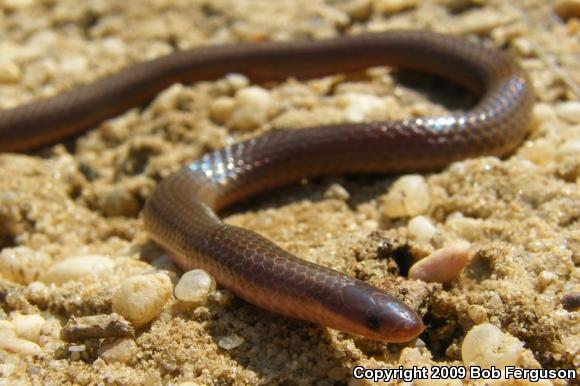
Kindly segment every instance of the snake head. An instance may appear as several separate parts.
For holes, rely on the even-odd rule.
[[[358,281],[351,285],[347,285],[341,289],[342,307],[342,319],[346,326],[341,326],[340,329],[373,339],[388,342],[395,342],[400,343],[409,341],[417,337],[424,329],[423,322],[417,313],[408,306],[389,294],[376,288]]]

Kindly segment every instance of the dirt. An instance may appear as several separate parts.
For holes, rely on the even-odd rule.
[[[99,348],[106,340],[88,340],[83,355],[74,355],[58,333],[71,317],[112,313],[111,296],[124,278],[169,267],[163,252],[150,241],[138,214],[159,180],[208,151],[282,127],[303,127],[343,120],[347,93],[375,95],[383,104],[366,116],[371,120],[418,116],[468,106],[474,98],[442,81],[376,68],[360,74],[264,85],[272,105],[263,121],[249,129],[233,129],[212,115],[212,103],[219,97],[233,97],[240,79],[231,77],[211,82],[174,86],[147,105],[137,107],[76,138],[30,154],[0,154],[0,248],[26,247],[48,255],[52,264],[72,256],[95,254],[111,257],[116,267],[106,278],[85,277],[59,285],[49,285],[46,297],[34,296],[29,285],[0,276],[0,319],[8,319],[12,313],[39,314],[55,323],[45,329],[41,356],[20,356],[0,349],[0,362],[11,365],[0,370],[7,382],[43,384],[176,384],[188,381],[209,385],[274,384],[295,385],[366,384],[351,377],[354,365],[381,368],[409,363],[410,352],[417,353],[413,364],[462,364],[461,342],[473,325],[489,321],[520,340],[531,353],[528,364],[545,368],[578,368],[580,361],[579,313],[562,308],[561,297],[580,290],[580,146],[580,124],[568,121],[557,113],[562,102],[576,100],[580,74],[580,18],[559,19],[552,1],[408,1],[410,7],[394,11],[381,8],[385,0],[303,1],[196,0],[120,2],[112,0],[71,1],[7,0],[0,2],[0,53],[0,74],[8,74],[0,84],[0,107],[9,108],[97,79],[129,65],[185,48],[240,41],[320,39],[344,34],[400,28],[424,29],[472,36],[511,53],[528,70],[536,88],[539,106],[530,136],[514,154],[502,160],[486,157],[455,163],[439,173],[425,175],[432,198],[425,214],[438,231],[429,241],[414,240],[407,227],[410,218],[389,219],[380,206],[396,176],[340,176],[311,180],[261,196],[227,210],[223,221],[255,230],[298,256],[391,290],[421,311],[427,327],[420,339],[406,344],[383,344],[269,313],[241,301],[219,287],[204,304],[188,308],[172,297],[155,320],[136,332],[133,356],[111,364],[99,357]],[[457,240],[469,242],[470,263],[457,280],[446,286],[407,281],[404,276],[411,262]],[[244,338],[240,346],[228,350],[219,346],[220,338],[234,335]]]

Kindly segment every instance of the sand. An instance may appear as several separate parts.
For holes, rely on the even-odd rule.
[[[161,56],[176,49],[238,41],[309,39],[394,28],[417,28],[474,36],[512,53],[531,74],[538,96],[531,135],[514,154],[502,160],[488,156],[456,163],[438,173],[424,175],[429,195],[426,210],[393,219],[385,205],[390,187],[399,176],[340,176],[318,179],[272,192],[227,210],[225,222],[253,229],[298,256],[389,289],[420,311],[428,328],[421,338],[407,344],[383,344],[268,313],[238,299],[219,286],[200,304],[185,304],[171,296],[160,305],[159,314],[111,351],[117,339],[108,335],[65,343],[60,332],[74,318],[113,312],[113,295],[129,276],[160,271],[175,282],[180,273],[148,238],[138,213],[159,180],[208,151],[282,127],[300,127],[351,120],[391,119],[437,113],[471,105],[473,97],[443,82],[415,74],[398,73],[390,69],[374,69],[351,76],[334,76],[302,82],[290,79],[278,84],[254,85],[238,74],[213,82],[173,86],[149,104],[135,108],[70,141],[28,154],[0,154],[0,247],[4,256],[0,280],[0,320],[10,320],[2,328],[34,330],[16,315],[40,315],[39,330],[26,340],[17,329],[16,347],[0,349],[0,376],[11,384],[177,384],[188,381],[201,385],[281,384],[292,385],[367,384],[352,377],[352,368],[359,365],[375,368],[455,364],[462,365],[462,340],[475,325],[491,323],[523,344],[518,366],[540,368],[578,368],[580,360],[579,312],[562,308],[561,297],[580,291],[580,120],[567,102],[577,100],[580,77],[580,18],[561,19],[579,2],[569,1],[567,8],[548,0],[502,1],[392,1],[368,0],[320,1],[164,0],[129,2],[95,1],[3,0],[0,11],[0,107],[9,108],[86,83],[131,64]],[[470,262],[457,281],[444,285],[405,280],[404,276],[411,262],[458,241],[468,247]],[[99,264],[65,282],[46,276],[62,260],[89,256]],[[417,238],[407,225],[417,214],[425,217],[437,231],[429,239]],[[260,115],[248,114],[240,90],[253,102],[258,98]],[[21,270],[9,270],[9,261]]]

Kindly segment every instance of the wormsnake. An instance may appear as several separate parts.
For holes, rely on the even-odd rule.
[[[144,223],[152,238],[170,252],[173,259],[183,269],[202,268],[211,273],[221,285],[252,304],[281,314],[306,320],[373,339],[390,342],[406,342],[418,336],[424,329],[423,321],[411,308],[384,291],[330,269],[299,259],[254,232],[221,222],[215,212],[230,204],[260,192],[294,182],[305,177],[350,173],[397,173],[438,170],[453,161],[484,154],[502,156],[515,149],[526,136],[534,94],[528,76],[509,56],[495,49],[456,37],[421,31],[390,31],[327,40],[284,43],[269,42],[196,48],[132,66],[116,74],[56,96],[0,112],[0,151],[22,151],[49,144],[86,129],[133,106],[145,102],[173,83],[215,79],[232,72],[244,74],[255,82],[282,81],[288,77],[309,78],[364,69],[372,66],[391,65],[425,71],[460,83],[480,95],[479,102],[471,109],[461,113],[396,121],[318,126],[303,130],[276,131],[205,155],[161,182],[148,201],[143,212]]]

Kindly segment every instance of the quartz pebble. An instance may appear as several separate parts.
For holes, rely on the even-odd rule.
[[[560,0],[555,3],[554,8],[555,13],[563,19],[566,20],[570,18],[580,18],[580,0]]]
[[[464,217],[462,213],[458,212],[452,212],[446,219],[446,226],[455,232],[459,236],[467,240],[471,241],[475,240],[480,236],[481,232],[482,222],[481,220],[468,217]]]
[[[22,284],[27,284],[36,280],[40,273],[44,271],[51,264],[51,260],[49,256],[42,252],[33,250],[26,247],[17,247],[13,248],[4,248],[0,253],[0,274],[6,279]]]
[[[235,129],[246,130],[251,130],[256,128],[266,122],[272,104],[270,93],[266,90],[257,86],[253,86],[238,90],[235,95],[234,102],[234,110],[231,117],[228,122],[228,125]]]
[[[182,301],[191,302],[199,302],[204,300],[210,292],[215,289],[215,280],[205,271],[200,269],[196,269],[184,273],[175,287],[174,292],[176,298]]]
[[[37,314],[25,315],[17,312],[15,312],[10,315],[10,320],[14,327],[15,332],[18,337],[33,342],[39,342],[40,335],[43,327],[46,321],[41,315]]]
[[[556,106],[556,114],[562,119],[571,123],[580,123],[580,101],[570,101],[561,103]]]
[[[13,324],[8,321],[0,321],[0,350],[4,350],[25,356],[29,356],[39,354],[42,350],[37,344],[17,337]]]
[[[244,343],[244,339],[236,334],[234,334],[227,336],[223,337],[218,341],[218,345],[222,348],[226,350],[230,350],[238,347]]]
[[[556,153],[558,158],[560,158],[572,155],[576,155],[580,154],[580,139],[575,139],[577,140],[570,140],[565,142],[561,145],[558,148]]]
[[[105,344],[100,348],[98,353],[99,357],[109,364],[118,362],[119,363],[130,363],[135,356],[138,349],[136,342],[131,338],[123,338],[115,340],[114,342]]]
[[[407,226],[410,234],[415,238],[421,240],[428,240],[432,238],[435,234],[437,230],[431,223],[427,217],[421,216],[416,216],[410,220]]]
[[[10,60],[6,59],[0,59],[0,84],[16,83],[19,82],[21,75],[20,69],[17,64]]]
[[[166,302],[171,297],[172,287],[169,277],[166,274],[158,273],[157,274],[139,275],[131,277],[123,281],[112,297],[112,304],[113,312],[120,314],[137,328],[145,325],[158,316]]]
[[[499,328],[492,324],[488,323],[484,323],[474,327],[469,331],[465,337],[461,347],[462,358],[465,364],[473,364],[481,367],[488,368],[492,366],[498,367],[513,366],[517,365],[520,357],[524,349],[523,343],[516,338],[509,334],[503,333]]]
[[[428,282],[435,282],[444,284],[457,279],[463,269],[467,264],[469,260],[467,250],[464,245],[454,245],[439,249],[416,263],[410,269],[408,275],[409,279],[419,279]]]
[[[379,112],[383,110],[385,105],[381,99],[373,95],[351,92],[337,96],[337,103],[344,109],[344,117],[346,122],[361,122],[365,121],[378,111]]]
[[[387,195],[383,197],[382,202],[381,210],[384,216],[391,218],[410,216],[416,216],[423,213],[429,208],[430,202],[430,192],[427,183],[423,177],[419,175],[408,175],[400,178],[394,183]]]
[[[234,110],[235,106],[235,102],[233,98],[223,96],[215,99],[210,106],[209,110],[210,116],[212,120],[219,124],[225,124],[230,118]]]
[[[85,256],[77,256],[65,259],[54,264],[50,267],[46,273],[41,276],[40,280],[46,283],[53,283],[58,285],[68,281],[77,280],[83,277],[90,276],[99,277],[111,272],[114,266],[114,262],[111,258],[101,255],[87,255]]]

